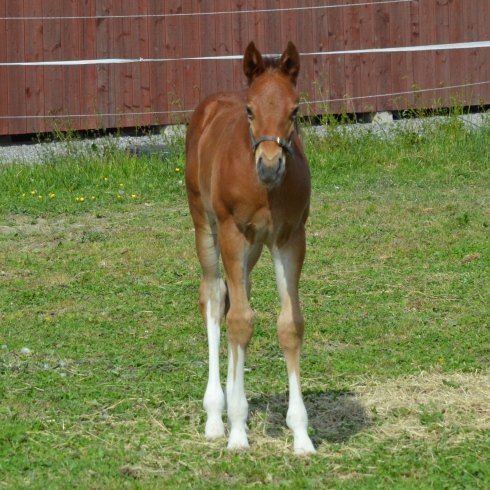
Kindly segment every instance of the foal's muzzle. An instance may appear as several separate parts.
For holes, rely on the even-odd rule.
[[[274,185],[280,182],[285,170],[285,162],[286,158],[282,150],[279,155],[277,155],[272,159],[267,158],[264,154],[259,155],[256,161],[256,168],[259,179],[266,185]]]
[[[274,185],[280,182],[285,171],[286,157],[286,153],[293,157],[294,153],[292,146],[293,132],[288,141],[279,137],[265,136],[255,140],[255,139],[250,128],[250,133],[252,144],[252,151],[256,157],[256,168],[259,179],[267,185]],[[282,150],[271,157],[264,152],[260,152],[257,156],[257,150],[260,143],[265,141],[274,141]]]

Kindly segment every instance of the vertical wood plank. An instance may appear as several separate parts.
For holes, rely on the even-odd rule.
[[[133,73],[132,64],[126,63],[122,64],[113,65],[115,74],[114,83],[114,103],[116,115],[116,123],[117,127],[131,127],[136,125],[135,118],[133,115]],[[115,58],[126,59],[131,58],[132,44],[131,21],[131,17],[133,13],[131,2],[126,1],[124,2],[115,2],[113,8],[113,15],[117,17],[112,20],[114,27],[114,31],[112,52]]]
[[[393,78],[392,69],[392,55],[389,53],[379,53],[376,58],[377,88],[377,111],[392,109],[399,106],[399,102],[398,98],[386,94],[391,94],[396,91],[393,87],[392,78]],[[393,19],[389,4],[379,4],[375,6],[374,27],[374,39],[373,47],[378,48],[388,48],[392,46],[390,33]]]
[[[324,55],[320,54],[312,57],[313,69],[313,80],[308,80],[306,84],[303,81],[308,75],[303,65],[304,57],[302,60],[302,71],[300,76],[301,84],[308,94],[308,102],[305,107],[304,115],[314,116],[331,112],[331,108],[329,100],[331,99],[330,84],[330,68],[333,63],[330,55]],[[316,10],[314,17],[314,32],[313,36],[312,47],[309,51],[320,53],[329,51],[329,34],[328,30],[330,9],[325,8]],[[290,14],[294,22],[294,27],[296,30],[296,36],[299,37],[298,14],[294,11]],[[343,94],[345,94],[345,83],[344,85]]]
[[[408,6],[410,18],[410,29],[408,37],[409,45],[414,46],[420,45],[420,30],[419,7],[420,2],[410,2]],[[416,99],[414,89],[416,86],[415,79],[415,72],[417,65],[419,62],[415,56],[415,52],[410,53],[408,70],[409,74],[409,85],[410,95],[408,98],[408,103],[412,109],[415,105]]]
[[[62,125],[63,129],[79,129],[80,121],[78,117],[73,118],[69,116],[81,114],[80,101],[80,67],[75,65],[73,66],[63,66],[61,70],[62,82],[63,116],[63,121]],[[79,40],[80,36],[79,29],[80,21],[77,19],[63,19],[61,22],[61,59],[65,61],[80,60]],[[60,13],[64,17],[78,17],[78,0],[62,0]]]
[[[281,36],[281,17],[279,9],[282,7],[284,2],[280,0],[265,0],[262,7],[265,11],[263,14],[263,22],[264,36],[262,49],[265,54],[281,54],[284,49]]]
[[[63,129],[60,125],[60,117],[63,113],[64,102],[63,97],[63,93],[62,70],[61,66],[44,66],[44,73],[45,104],[44,108],[46,119],[46,131],[53,131]],[[57,18],[48,18],[43,21],[43,31],[44,35],[43,39],[44,57],[44,61],[59,61],[62,59],[61,44],[61,21]],[[58,17],[60,14],[60,0],[43,0],[43,15],[46,17]]]
[[[330,98],[334,100],[331,106],[333,111],[337,113],[347,110],[344,103],[345,87],[345,54],[330,55],[331,61],[329,69],[330,89]],[[344,7],[340,7],[329,9],[328,16],[328,25],[329,51],[340,52],[345,50],[344,31]],[[337,5],[343,5],[342,2]]]
[[[417,91],[421,86],[422,81],[427,78],[426,69],[426,60],[428,55],[433,57],[433,53],[417,52],[412,52],[413,74],[412,72],[413,80],[412,84],[413,96],[412,106],[417,109],[420,109],[421,95]],[[413,17],[417,19],[417,24],[414,23],[412,29],[412,46],[426,45],[427,39],[424,33],[427,28],[427,16],[421,5],[425,2],[414,2],[411,8]]]
[[[405,73],[404,78],[408,94],[406,95],[405,100],[408,106],[412,105],[414,100],[413,91],[413,56],[412,52],[406,52],[404,57],[405,65]],[[411,20],[412,22],[411,13],[411,3],[405,2],[401,4],[401,14],[406,20],[403,25],[402,34],[402,41],[404,46],[411,46],[411,33],[412,27]]]
[[[298,33],[297,26],[298,12],[294,10],[288,10],[294,8],[298,6],[298,0],[284,0],[279,3],[283,9],[280,14],[281,30],[281,46],[283,50],[289,41],[293,42],[296,46],[298,43]]]
[[[450,75],[449,80],[450,85],[455,87],[459,85],[463,85],[470,82],[467,64],[467,57],[470,50],[458,50],[451,50],[448,55],[449,59],[449,71]],[[463,42],[465,36],[464,29],[464,15],[463,10],[467,9],[466,2],[464,6],[460,3],[452,2],[448,2],[449,27],[449,37],[452,42]],[[467,105],[465,87],[451,89],[449,92],[449,98],[448,102],[460,105]]]
[[[201,48],[201,57],[212,57],[216,56],[216,19],[214,15],[215,10],[214,1],[201,1],[201,10],[200,27],[202,47]],[[202,96],[206,97],[216,92],[217,80],[217,70],[216,66],[217,62],[214,60],[201,60],[201,78]]]
[[[166,89],[167,85],[167,63],[161,62],[151,62],[150,66],[151,108],[155,113],[152,124],[164,124],[167,117],[168,106]],[[149,14],[155,16],[149,19],[150,47],[150,57],[156,59],[162,59],[166,58],[165,40],[166,26],[164,14],[165,14],[165,1],[156,2],[150,1],[148,5]]]
[[[96,113],[100,111],[98,100],[97,79],[97,65],[81,65],[79,72],[80,77],[77,83],[80,95],[80,113],[83,117],[80,118],[79,125],[80,129],[95,129],[99,127]],[[97,41],[96,37],[97,25],[97,21],[94,17],[96,14],[96,0],[79,0],[79,15],[93,18],[79,19],[80,48],[79,53],[81,59],[97,59]]]
[[[474,2],[469,2],[463,10],[462,17],[464,37],[462,41],[469,42],[479,41],[478,30],[478,3]],[[484,51],[476,48],[475,49],[466,50],[467,64],[467,72],[469,81],[473,83],[480,81],[480,69],[481,59],[480,54]],[[479,105],[480,98],[481,86],[471,86],[466,89],[466,94],[468,105],[476,106]]]
[[[281,10],[279,17],[281,25],[281,37],[279,49],[281,53],[286,47],[289,41],[293,42],[299,50],[300,48],[298,38],[298,10],[293,10],[301,3],[296,0],[281,0],[280,5]],[[304,86],[302,81],[307,75],[307,69],[306,71],[307,62],[306,57],[301,58],[300,72],[298,82],[299,86]],[[306,108],[313,103],[315,96],[314,91],[310,91],[309,104],[305,104],[301,106],[301,112],[306,115],[307,111]],[[317,36],[317,30],[315,26],[314,33],[314,40]],[[315,79],[318,78],[316,70],[314,74]],[[314,64],[317,58],[311,60]]]
[[[183,32],[183,24],[184,20],[181,15],[174,14],[182,14],[182,2],[179,0],[166,0],[165,12],[167,16],[165,20],[165,34],[166,56],[173,59],[180,60],[182,56]],[[167,64],[167,79],[166,92],[167,92],[169,116],[171,122],[176,123],[180,122],[179,113],[183,108],[183,61],[169,61]]]
[[[248,0],[246,10],[251,11],[247,14],[248,26],[248,30],[249,40],[254,42],[257,47],[261,52],[263,49],[263,40],[264,36],[263,31],[263,14],[256,11],[261,9],[261,2],[258,0]]]
[[[406,57],[407,53],[403,52],[395,52],[391,54],[391,62],[393,73],[392,89],[393,93],[402,93],[405,95],[400,95],[397,102],[401,105],[400,109],[406,108],[403,102],[407,95],[405,93],[409,91],[407,80],[408,75],[406,65]],[[403,4],[397,3],[389,3],[390,19],[389,27],[390,31],[390,43],[392,47],[402,47],[407,45],[404,27],[409,21],[407,17],[403,15]]]
[[[44,71],[42,66],[31,66],[26,68],[26,87],[25,91],[26,105],[26,131],[29,133],[45,132],[44,107]],[[43,61],[43,26],[41,20],[26,20],[25,41],[25,61],[30,62],[39,62]],[[35,0],[24,0],[24,15],[27,17],[42,17],[43,13],[42,4]]]
[[[298,92],[300,97],[300,101],[305,102],[310,111],[314,113],[317,111],[316,105],[312,103],[315,99],[314,89],[312,89],[315,78],[315,72],[313,64],[313,60],[311,56],[303,56],[301,59],[301,75],[298,82]],[[314,42],[312,27],[314,20],[313,11],[309,8],[300,10],[296,10],[297,20],[297,40],[296,45],[300,54],[312,52],[311,48]],[[295,4],[302,7],[311,7],[313,4],[311,0],[306,0]]]
[[[434,7],[435,9],[435,44],[442,44],[450,42],[449,29],[449,0],[436,0]],[[441,87],[447,87],[450,83],[450,50],[436,50],[436,63],[435,68],[436,86]],[[437,91],[437,106],[442,106],[449,102],[450,96],[449,90],[446,89]]]
[[[201,46],[201,39],[199,21],[199,11],[200,9],[199,0],[191,0],[188,2],[183,3],[183,13],[193,15],[187,16],[182,20],[184,29],[186,34],[183,41],[183,49],[182,53],[184,58],[199,58],[201,54],[200,50]],[[183,62],[183,93],[184,97],[183,110],[188,111],[193,111],[200,101],[200,94],[201,90],[200,85],[200,60],[190,60]],[[181,117],[185,120],[189,118],[190,112],[184,112]]]
[[[486,2],[477,2],[478,34],[478,40],[486,40],[490,39],[490,23],[482,20],[483,19],[488,19],[490,15],[490,4]],[[479,48],[479,59],[478,80],[482,82],[490,82],[490,52],[490,48]],[[480,85],[478,91],[479,97],[478,104],[481,105],[490,104],[490,83],[484,85]]]
[[[422,89],[428,89],[438,87],[439,83],[436,79],[436,51],[426,51],[422,52],[414,53],[414,82],[415,88]],[[420,45],[432,45],[436,43],[435,32],[435,12],[434,3],[430,2],[418,1],[419,13],[419,23],[420,29],[419,31]],[[419,92],[414,91],[414,106],[418,108],[431,108],[435,106],[438,93],[437,91]]]
[[[325,84],[328,77],[328,68],[326,64],[326,57],[322,58],[325,63],[321,76],[322,67],[316,64],[321,57],[306,54],[318,50],[313,48],[321,34],[321,29],[318,29],[318,19],[311,9],[304,9],[300,7],[311,7],[312,3],[308,0],[306,3],[296,0],[284,0],[275,8],[282,9],[279,19],[282,25],[281,30],[281,42],[277,53],[282,53],[290,40],[294,43],[300,54],[300,71],[297,86],[297,91],[299,95],[301,114],[308,117],[317,115],[316,101],[322,98],[321,90],[315,90],[318,84],[317,79],[323,78]],[[303,31],[308,24],[308,36]]]
[[[236,0],[232,2],[232,10],[235,12],[232,16],[233,42],[232,55],[243,55],[247,46],[250,41],[248,31],[248,14],[238,12],[247,9],[247,3],[243,0]],[[234,90],[240,90],[246,88],[247,85],[245,77],[243,73],[242,61],[241,59],[232,61],[233,77],[233,86]]]
[[[8,93],[8,115],[13,116],[9,123],[9,128],[10,134],[21,134],[26,133],[26,100],[25,96],[26,86],[26,68],[21,66],[9,66],[7,72],[9,92]],[[24,38],[25,34],[25,21],[19,20],[9,20],[7,23],[7,62],[22,62],[25,58]],[[23,0],[14,2],[8,2],[6,11],[7,17],[22,17],[24,12]]]
[[[215,0],[214,3],[216,15],[215,14],[216,35],[216,56],[228,56],[232,54],[233,50],[233,42],[232,38],[233,30],[232,26],[233,20],[233,14],[225,13],[220,12],[231,12],[231,0]],[[233,78],[232,61],[228,60],[218,60],[216,64],[217,82],[216,91],[231,91],[233,88]]]
[[[376,97],[377,93],[376,60],[376,55],[371,53],[361,54],[361,91],[362,103],[361,112],[369,113],[377,110],[377,102]],[[359,5],[360,39],[360,45],[361,49],[367,49],[372,48],[374,36],[373,5]]]
[[[152,121],[152,117],[147,113],[150,109],[150,63],[146,61],[139,63],[132,63],[131,70],[133,83],[132,104],[133,111],[138,114],[134,116],[133,123],[137,127],[150,125]],[[136,59],[149,59],[148,12],[148,1],[132,0],[132,9],[133,15],[131,19],[131,58]]]
[[[344,56],[344,72],[345,80],[343,96],[345,99],[345,109],[347,113],[353,113],[362,112],[362,105],[360,100],[354,98],[360,94],[361,80],[360,66],[362,57],[358,54],[349,54]],[[359,11],[358,0],[347,0],[346,5],[353,5],[349,7],[345,7],[344,18],[344,34],[345,50],[356,50],[360,49],[360,34]]]
[[[0,86],[4,87],[0,96],[0,135],[9,135],[9,108],[8,106],[9,98],[8,67],[0,66]],[[8,20],[0,20],[0,62],[7,62],[7,46],[8,42],[7,38]],[[6,0],[0,0],[0,16],[5,18],[7,13],[6,4]]]
[[[107,64],[101,63],[97,65],[97,96],[99,115],[99,122],[101,129],[116,128],[115,103],[114,66]],[[97,59],[107,59],[112,58],[112,41],[114,34],[114,26],[113,19],[109,18],[113,13],[113,4],[112,0],[101,0],[96,3],[97,26],[96,30],[97,46]]]

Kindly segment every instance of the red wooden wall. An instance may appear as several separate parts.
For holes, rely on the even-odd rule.
[[[135,63],[44,66],[0,66],[0,135],[22,134],[72,128],[77,129],[127,127],[168,123],[182,120],[204,96],[219,90],[233,90],[244,86],[240,60],[179,60],[183,58],[199,58],[242,54],[249,40],[254,40],[263,53],[280,53],[290,39],[302,53],[413,46],[490,40],[490,2],[486,0],[397,0],[381,2],[377,0],[45,0],[0,0],[0,63],[110,59],[176,59],[172,61],[146,61]],[[454,96],[467,105],[490,104],[490,81],[490,47],[458,50],[320,55],[303,55],[299,89],[311,112],[339,111],[360,112],[401,109],[414,104],[420,106],[447,105]]]

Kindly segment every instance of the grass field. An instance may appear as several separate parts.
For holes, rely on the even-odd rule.
[[[252,276],[252,305],[256,313],[256,329],[247,360],[246,386],[250,407],[250,452],[228,453],[225,440],[211,443],[204,439],[204,413],[201,404],[207,377],[206,333],[197,309],[200,272],[194,250],[193,232],[183,185],[184,156],[163,162],[155,158],[132,159],[116,149],[57,157],[40,166],[0,166],[0,488],[247,488],[265,484],[272,488],[419,489],[490,488],[490,122],[477,130],[467,130],[456,116],[421,125],[422,131],[395,130],[389,138],[332,129],[323,137],[308,137],[306,147],[312,170],[313,191],[307,257],[300,289],[307,325],[302,361],[303,385],[313,440],[319,454],[308,458],[293,455],[291,433],[286,429],[287,387],[285,363],[276,338],[275,323],[279,308],[269,253],[265,253]],[[226,342],[222,342],[222,373],[226,372]]]

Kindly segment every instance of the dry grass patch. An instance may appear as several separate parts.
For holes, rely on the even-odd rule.
[[[403,440],[405,445],[417,441],[434,442],[443,438],[448,443],[456,445],[464,439],[475,437],[482,431],[490,430],[490,375],[475,373],[471,374],[463,373],[447,374],[435,371],[430,373],[423,372],[417,376],[406,376],[382,382],[372,379],[366,380],[353,386],[350,392],[327,391],[320,393],[306,393],[305,398],[314,440],[320,455],[331,457],[339,456],[337,443],[341,443],[344,451],[356,451],[356,435],[368,435],[375,441],[381,443],[390,440]],[[292,438],[286,426],[287,397],[285,393],[280,395],[250,397],[250,438],[252,449],[265,449],[288,452],[292,451]]]
[[[452,374],[435,372],[423,372],[417,376],[406,376],[383,382],[372,380],[358,384],[352,389],[356,394],[356,398],[368,413],[372,414],[376,424],[368,430],[379,441],[407,436],[427,440],[440,439],[442,432],[449,436],[448,442],[457,443],[464,439],[474,437],[481,431],[490,430],[490,376],[486,374],[477,374],[458,373]]]

